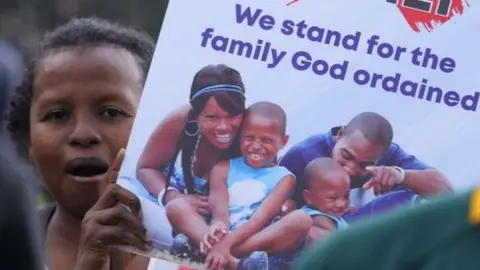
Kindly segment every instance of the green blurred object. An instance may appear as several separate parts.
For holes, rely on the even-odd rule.
[[[345,230],[337,232],[303,255],[299,262],[293,269],[300,270],[314,270],[318,269],[339,270],[471,270],[480,270],[479,256],[480,250],[480,188],[473,192],[465,192],[453,195],[442,196],[414,207],[396,211],[353,225]]]

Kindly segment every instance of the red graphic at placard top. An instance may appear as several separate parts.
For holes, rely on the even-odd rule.
[[[463,15],[465,7],[468,7],[468,2],[463,0],[432,0],[428,6],[430,7],[430,12],[409,7],[405,5],[405,0],[401,0],[397,2],[397,6],[404,17],[412,29],[417,32],[421,32],[420,26],[422,26],[429,32],[433,31],[435,27],[444,24],[452,19],[453,16],[458,15]],[[443,12],[439,12],[440,9],[442,9],[441,5],[444,5]]]
[[[436,27],[448,22],[456,15],[463,15],[465,8],[469,6],[468,0],[384,0],[388,3],[395,4],[410,26],[414,31],[419,32],[423,29],[429,32],[433,31]],[[290,0],[287,4],[287,6],[301,1],[299,0]]]

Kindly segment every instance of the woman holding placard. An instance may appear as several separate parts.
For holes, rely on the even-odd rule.
[[[133,255],[111,247],[124,244],[144,251],[149,244],[140,215],[141,202],[134,194],[113,183],[117,176],[110,174],[111,180],[107,176],[113,170],[114,175],[120,165],[122,149],[126,146],[154,49],[154,42],[148,35],[98,19],[76,19],[48,34],[42,43],[38,57],[32,62],[24,75],[22,84],[15,90],[8,120],[8,129],[23,156],[30,159],[55,199],[56,204],[48,207],[42,211],[44,236],[45,260],[50,270],[79,269],[146,269],[149,260],[140,256],[133,260]]]

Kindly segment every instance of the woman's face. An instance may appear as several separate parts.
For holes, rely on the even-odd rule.
[[[30,113],[30,156],[40,174],[58,203],[67,211],[80,218],[97,201],[99,194],[99,182],[105,179],[107,169],[120,149],[126,146],[141,93],[143,74],[133,55],[124,49],[105,47],[88,47],[90,48],[74,49],[52,53],[39,62],[37,67]]]
[[[203,136],[207,138],[217,149],[226,149],[230,147],[237,135],[243,118],[243,114],[232,116],[218,104],[214,97],[210,97],[207,101],[202,111],[197,118],[198,123]]]

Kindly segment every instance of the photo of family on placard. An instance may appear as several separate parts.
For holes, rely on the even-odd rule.
[[[425,202],[429,197],[452,189],[444,175],[394,142],[394,130],[388,120],[378,113],[360,111],[346,123],[340,123],[329,130],[319,131],[312,125],[312,135],[286,148],[289,140],[288,123],[299,120],[289,118],[281,105],[265,100],[249,104],[247,88],[238,69],[222,64],[204,66],[194,75],[189,97],[184,106],[166,114],[150,135],[137,162],[135,175],[121,175],[118,183],[132,191],[142,199],[143,218],[154,246],[174,256],[203,264],[210,269],[288,269],[301,252],[322,241],[333,231],[346,229],[359,221],[402,207],[406,207]],[[365,203],[351,203],[351,190],[362,191],[372,190],[376,197]]]

